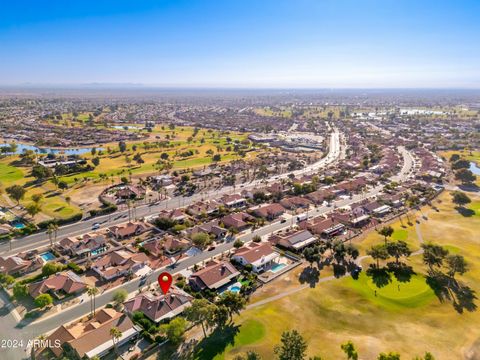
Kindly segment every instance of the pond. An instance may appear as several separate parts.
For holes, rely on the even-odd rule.
[[[475,162],[470,162],[470,166],[469,168],[471,172],[472,170],[472,173],[476,175],[480,175],[480,169]]]
[[[51,153],[55,154],[76,155],[81,155],[86,153],[90,153],[93,147],[79,148],[47,148],[39,147],[32,145],[21,143],[17,143],[17,150],[14,154],[20,154],[26,150],[32,150],[40,154],[46,154]],[[1,147],[9,146],[9,144],[0,144],[0,148]],[[104,148],[99,147],[95,147],[98,151]]]

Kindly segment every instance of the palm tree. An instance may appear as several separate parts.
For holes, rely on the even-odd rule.
[[[110,335],[112,338],[113,343],[114,347],[115,353],[117,353],[117,343],[118,339],[122,336],[122,332],[116,327],[112,327],[110,330]]]
[[[96,310],[95,300],[96,296],[99,292],[98,288],[94,287],[89,287],[87,291],[87,294],[90,296],[91,308],[92,317],[95,316],[95,308]],[[92,305],[93,303],[93,307]]]

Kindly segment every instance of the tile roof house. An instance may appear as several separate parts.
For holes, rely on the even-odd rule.
[[[254,215],[260,217],[270,220],[272,220],[280,216],[285,213],[286,209],[281,205],[277,203],[271,203],[273,204],[268,204],[258,207],[254,209],[251,209]]]
[[[294,250],[300,250],[318,240],[310,231],[306,230],[300,230],[298,231],[288,232],[284,234],[274,234],[270,236],[268,240],[274,244],[278,245]]]
[[[117,239],[123,239],[128,238],[133,236],[137,236],[151,229],[151,225],[143,222],[137,222],[135,223],[129,222],[123,226],[117,226],[115,225],[108,228],[108,231]]]
[[[306,195],[307,198],[314,203],[318,205],[318,204],[322,204],[324,201],[328,201],[335,198],[335,194],[332,191],[328,190],[318,190],[313,192]]]
[[[174,254],[180,251],[188,249],[191,245],[189,240],[168,234],[162,237],[157,237],[151,241],[147,240],[142,247],[149,251],[149,253],[157,257],[161,256],[165,253],[170,254]]]
[[[227,215],[221,218],[221,222],[225,227],[226,228],[232,228],[238,230],[236,231],[240,231],[244,230],[250,226],[251,225],[247,222],[249,221],[253,221],[254,217],[244,212],[239,212],[241,213],[235,213]]]
[[[19,254],[19,255],[7,257],[0,257],[0,273],[5,274],[13,275],[18,274],[23,274],[34,271],[42,267],[43,263],[42,258],[38,257],[32,259],[28,259],[24,258]]]
[[[105,236],[97,233],[87,234],[83,235],[80,239],[76,238],[68,237],[61,240],[54,245],[57,247],[62,254],[67,254],[75,256],[79,256],[90,253],[101,248],[105,247],[107,242]]]
[[[163,210],[159,212],[158,217],[159,218],[164,218],[168,219],[173,220],[180,223],[187,219],[187,215],[180,209],[175,209],[171,210]]]
[[[206,223],[194,226],[194,227],[185,230],[185,232],[188,236],[192,236],[194,234],[199,233],[203,233],[212,234],[214,235],[216,239],[221,239],[225,237],[228,232],[228,230],[220,226],[220,221],[216,219]]]
[[[281,256],[277,253],[269,242],[258,243],[254,243],[254,242],[247,246],[244,246],[236,250],[232,258],[234,260],[245,266],[248,264],[252,265],[253,271],[259,273],[266,270],[275,263],[275,260]]]
[[[293,197],[288,197],[281,200],[280,204],[287,209],[294,210],[292,209],[304,208],[308,208],[312,202],[308,199],[303,197],[297,196],[291,196]]]
[[[110,280],[128,273],[129,272],[134,272],[148,264],[149,260],[147,256],[143,253],[133,253],[122,250],[113,251],[100,258],[93,263],[91,268],[105,280]]]
[[[222,262],[210,261],[206,266],[206,267],[192,274],[189,279],[189,283],[193,289],[200,291],[206,289],[215,290],[237,278],[240,274],[238,270],[229,262]]]
[[[79,276],[72,271],[66,271],[68,272],[57,273],[52,275],[46,279],[39,281],[40,282],[31,283],[28,287],[29,294],[34,298],[41,294],[46,293],[51,293],[55,295],[56,293],[61,292],[68,294],[72,294],[80,292],[86,289],[87,285]]]
[[[246,206],[247,202],[245,198],[239,194],[234,194],[230,195],[226,194],[222,196],[220,200],[226,207],[231,208],[238,208]]]
[[[331,216],[326,218],[320,217],[314,218],[308,221],[303,221],[297,225],[302,229],[307,229],[313,233],[313,234],[322,235],[329,237],[335,236],[341,234],[345,228],[345,225],[336,218]]]
[[[90,359],[96,356],[101,357],[111,352],[114,346],[112,338],[110,334],[110,329],[114,327],[118,328],[122,335],[117,341],[117,346],[120,346],[128,341],[138,335],[140,329],[136,327],[127,315],[110,308],[105,308],[98,311],[93,318],[86,321],[82,321],[69,325],[63,325],[56,329],[47,339],[52,345],[57,341],[63,346],[55,347],[48,347],[58,359],[62,356],[64,346],[68,344],[78,357],[84,359]],[[37,352],[45,351],[44,347]]]
[[[185,308],[191,305],[193,297],[177,287],[172,287],[166,295],[158,292],[156,293],[148,292],[142,293],[129,300],[124,303],[125,310],[130,313],[137,311],[144,313],[148,318],[157,323],[163,320],[172,318],[182,313]]]

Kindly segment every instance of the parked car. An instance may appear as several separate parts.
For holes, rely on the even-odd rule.
[[[92,226],[92,230],[96,230],[100,228],[100,223],[96,222],[98,223],[94,223]]]

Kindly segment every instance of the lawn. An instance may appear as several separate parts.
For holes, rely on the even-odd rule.
[[[319,355],[328,360],[344,359],[340,344],[351,339],[356,345],[362,359],[375,359],[379,352],[396,351],[402,353],[402,359],[411,359],[428,351],[432,352],[437,360],[468,359],[480,359],[480,314],[478,310],[457,312],[450,302],[441,302],[427,284],[424,277],[425,269],[420,255],[412,256],[408,263],[416,273],[409,282],[399,282],[393,275],[388,285],[378,288],[363,272],[357,281],[349,277],[323,282],[312,288],[307,288],[285,297],[245,311],[235,319],[240,328],[233,341],[234,347],[228,345],[216,358],[231,358],[248,350],[256,350],[266,359],[273,358],[273,346],[279,342],[283,330],[298,329],[309,343],[308,356]],[[480,217],[464,217],[455,210],[448,192],[440,196],[440,203],[436,202],[439,212],[428,207],[421,210],[428,217],[418,226],[425,240],[445,245],[450,251],[464,256],[470,265],[470,271],[457,278],[478,294],[480,290],[480,239],[478,235]],[[394,238],[402,238],[419,247],[415,226],[401,227],[400,222],[391,225],[398,231]],[[241,345],[240,339],[245,336],[252,321],[257,328],[266,330],[264,336],[246,345]],[[381,236],[373,232],[362,239],[370,244],[382,242]],[[281,287],[282,282],[262,287],[262,292],[253,296],[252,303],[258,295],[263,300],[269,286]],[[287,273],[291,283],[296,278]],[[362,244],[362,256],[367,247]],[[480,196],[472,196],[476,203]]]
[[[17,181],[22,179],[24,175],[23,171],[19,168],[9,165],[4,161],[8,159],[2,159],[2,161],[0,161],[0,186],[7,187],[11,185]]]

